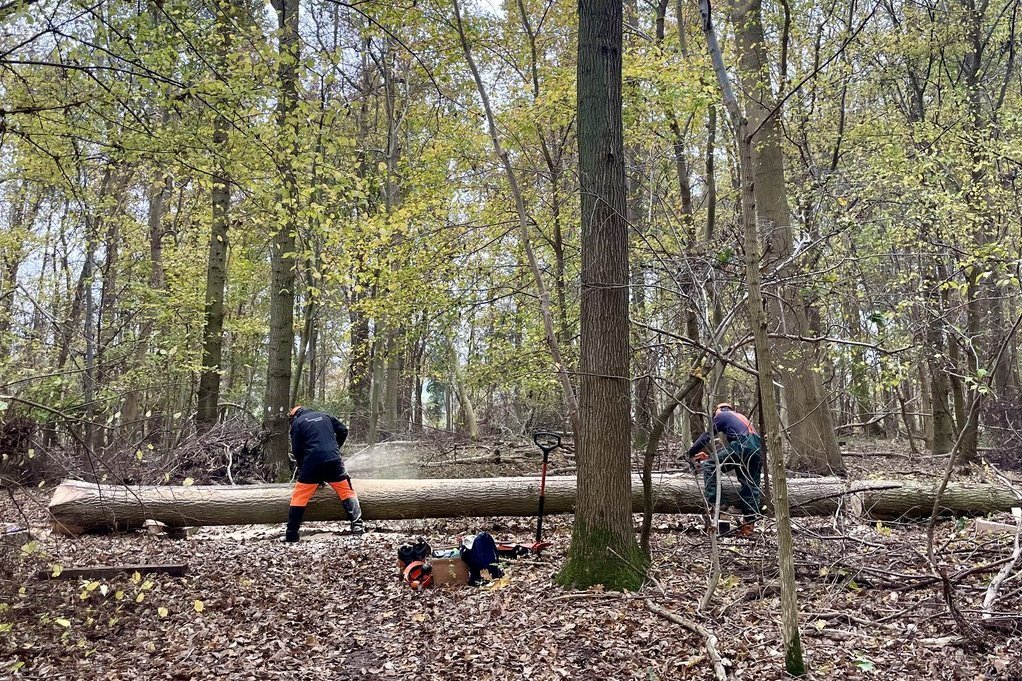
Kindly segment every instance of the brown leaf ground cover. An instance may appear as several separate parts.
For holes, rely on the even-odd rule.
[[[4,499],[0,518],[8,522],[31,521],[36,541],[27,557],[8,550],[0,600],[0,679],[644,679],[712,679],[714,674],[701,637],[647,610],[647,599],[714,631],[729,679],[783,679],[773,527],[766,523],[753,540],[722,540],[722,579],[708,613],[694,612],[709,570],[708,541],[696,516],[656,516],[651,579],[639,594],[567,591],[553,582],[570,542],[570,517],[551,517],[545,526],[554,546],[540,558],[510,563],[506,577],[483,588],[460,587],[414,592],[396,579],[395,548],[407,538],[423,534],[436,546],[454,543],[462,535],[485,529],[500,539],[528,540],[535,527],[530,519],[497,518],[376,523],[364,538],[346,537],[337,523],[308,523],[300,545],[279,545],[280,526],[206,528],[184,541],[141,533],[73,538],[50,536],[45,529],[46,490],[30,490]],[[983,628],[982,648],[962,637],[926,562],[925,527],[918,523],[879,523],[842,517],[797,519],[796,538],[800,615],[807,658],[815,679],[1022,679],[1022,639],[1012,626],[1022,615],[1022,575],[1008,578],[997,606],[999,628]],[[979,625],[985,588],[1012,550],[1011,535],[978,533],[972,519],[942,522],[937,531],[938,556],[952,583],[954,601],[968,622]],[[187,562],[191,570],[185,578],[128,575],[101,580],[36,580],[28,576],[33,569],[68,566]],[[885,444],[856,446],[863,457],[848,457],[854,476],[909,474],[921,477],[938,475],[945,462],[883,455]]]

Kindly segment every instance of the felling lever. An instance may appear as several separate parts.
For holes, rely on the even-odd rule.
[[[553,433],[540,431],[534,434],[533,439],[535,444],[541,449],[543,456],[541,479],[536,536],[536,544],[542,543],[542,529],[545,499],[545,484],[548,466],[549,453],[560,446],[560,435]]]

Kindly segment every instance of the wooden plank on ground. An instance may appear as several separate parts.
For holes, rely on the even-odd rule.
[[[37,579],[67,579],[86,578],[90,579],[108,577],[119,574],[132,574],[136,572],[143,574],[161,573],[176,577],[181,577],[186,575],[188,571],[188,564],[157,564],[83,567],[65,567],[55,576],[51,570],[41,570],[36,573]]]

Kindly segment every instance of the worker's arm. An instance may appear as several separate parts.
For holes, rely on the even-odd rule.
[[[687,452],[686,457],[690,459],[700,452],[704,450],[710,442],[712,437],[710,432],[705,432],[699,436]]]
[[[292,455],[296,462],[297,468],[301,469],[305,454],[304,451],[303,441],[296,427],[292,426],[290,435]]]
[[[342,447],[345,442],[348,435],[348,429],[342,422],[331,415],[331,421],[337,442],[339,448]]]

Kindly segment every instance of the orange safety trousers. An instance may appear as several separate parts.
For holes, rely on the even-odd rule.
[[[305,507],[318,488],[320,483],[306,483],[298,482],[295,486],[291,499],[290,506],[296,506]],[[339,481],[326,483],[332,487],[342,501],[348,500],[357,496],[349,479]]]

